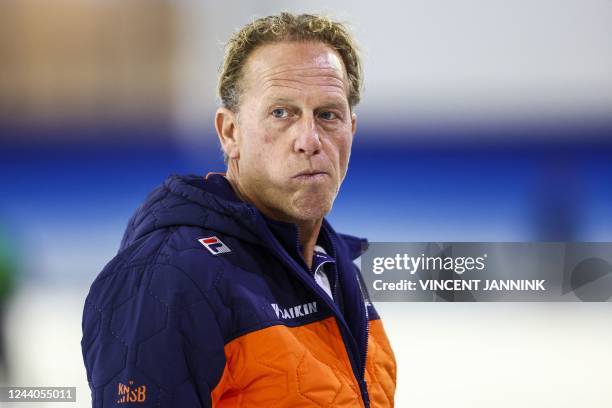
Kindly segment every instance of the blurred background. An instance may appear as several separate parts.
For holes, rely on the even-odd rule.
[[[21,386],[77,386],[77,403],[50,405],[87,407],[91,404],[80,349],[82,305],[90,283],[117,251],[126,221],[145,196],[170,173],[205,173],[224,169],[213,125],[217,71],[222,59],[223,44],[235,29],[254,18],[283,11],[322,12],[349,23],[363,51],[366,91],[358,108],[358,129],[348,176],[330,218],[337,230],[379,241],[612,241],[612,2],[605,0],[555,0],[383,1],[358,3],[344,0],[276,2],[123,0],[1,0],[0,5],[0,227],[0,383]],[[612,317],[610,303],[378,304],[399,362],[397,407],[445,407],[612,407]]]

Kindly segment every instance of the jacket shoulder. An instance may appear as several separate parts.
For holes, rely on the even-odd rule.
[[[117,254],[104,268],[92,284],[87,299],[87,303],[99,309],[114,307],[140,291],[147,292],[169,306],[184,307],[204,299],[204,294],[215,281],[215,273],[224,268],[222,261],[205,250],[204,246],[199,242],[197,237],[206,236],[206,231],[197,227],[180,226],[157,230],[137,240]],[[198,271],[196,277],[194,271]]]
[[[81,345],[88,378],[94,394],[94,401],[101,399],[108,400],[106,394],[115,392],[119,384],[126,384],[130,381],[145,385],[153,400],[160,401],[164,399],[161,390],[176,389],[188,379],[200,395],[208,395],[220,377],[226,361],[223,352],[224,340],[215,315],[208,301],[201,282],[194,282],[192,277],[177,260],[194,256],[189,247],[182,247],[176,236],[184,232],[181,227],[156,231],[137,241],[121,252],[110,262],[94,282],[87,297],[83,314],[83,334]],[[206,348],[197,342],[203,338],[207,339]],[[212,271],[215,259],[208,259]]]

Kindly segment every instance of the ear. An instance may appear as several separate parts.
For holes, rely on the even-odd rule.
[[[215,116],[215,128],[223,150],[229,159],[235,159],[239,158],[239,151],[237,137],[237,114],[231,110],[224,107],[221,107],[217,109]]]
[[[351,113],[351,117],[352,133],[353,137],[355,135],[357,128],[357,117],[355,113]]]

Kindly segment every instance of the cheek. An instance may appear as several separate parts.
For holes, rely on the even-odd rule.
[[[241,146],[241,158],[245,164],[254,165],[261,165],[262,161],[265,157],[265,152],[269,147],[270,139],[265,129],[259,129],[253,126],[252,129],[243,134]]]
[[[249,139],[244,142],[244,154],[240,157],[245,160],[243,166],[247,168],[248,173],[253,177],[259,180],[274,180],[282,170],[286,162],[286,158],[282,153],[282,146],[279,146],[275,137],[264,131],[257,134],[253,133],[249,135]]]
[[[348,165],[351,150],[352,142],[352,137],[350,133],[349,133],[337,138],[335,143],[337,154],[337,158],[339,167],[342,173],[346,172],[346,168]]]
[[[348,161],[350,156],[352,145],[352,134],[349,134],[346,138],[344,143],[343,146],[343,156],[345,159],[347,163]]]
[[[272,125],[265,122],[259,123],[257,127],[257,131],[253,132],[253,136],[250,141],[254,150],[258,151],[260,155],[265,155],[269,156],[275,154],[276,150],[279,150],[281,142],[284,139],[282,133]]]

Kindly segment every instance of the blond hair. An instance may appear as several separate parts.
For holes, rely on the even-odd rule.
[[[263,45],[285,41],[317,41],[328,45],[338,53],[342,59],[347,75],[349,88],[347,98],[351,108],[359,103],[362,85],[362,67],[356,44],[345,26],[324,16],[305,14],[298,15],[287,12],[282,12],[278,15],[263,17],[255,20],[251,23],[246,25],[232,36],[226,45],[224,58],[218,85],[218,93],[223,106],[237,113],[240,102],[240,97],[243,91],[241,82],[245,63],[250,54],[257,48]]]

